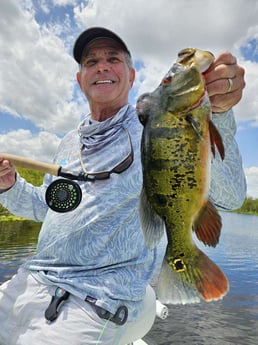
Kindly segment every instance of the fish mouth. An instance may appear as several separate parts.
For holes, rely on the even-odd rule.
[[[181,50],[178,54],[177,64],[179,64],[185,66],[194,66],[198,69],[200,73],[204,73],[210,66],[213,62],[215,58],[215,56],[210,51],[206,51],[195,48],[188,48]]]

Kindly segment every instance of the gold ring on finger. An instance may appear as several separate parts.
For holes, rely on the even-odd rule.
[[[229,78],[227,79],[228,83],[228,86],[227,93],[230,93],[233,87],[233,82],[231,78]]]

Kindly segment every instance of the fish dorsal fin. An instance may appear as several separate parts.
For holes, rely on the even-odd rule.
[[[209,124],[209,130],[211,146],[211,150],[214,157],[215,157],[215,146],[217,147],[220,154],[222,160],[224,159],[225,155],[224,147],[222,138],[218,130],[212,121],[210,119]]]
[[[221,218],[216,208],[209,199],[200,212],[197,218],[194,223],[193,230],[195,231],[197,238],[201,241],[206,245],[215,247],[218,244],[222,225]]]

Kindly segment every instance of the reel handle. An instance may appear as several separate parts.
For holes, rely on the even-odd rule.
[[[29,158],[6,153],[0,153],[0,157],[1,157],[11,162],[14,166],[18,166],[18,167],[31,169],[43,172],[43,173],[47,173],[55,176],[59,176],[59,172],[61,168],[61,166],[53,164],[42,162],[37,161]]]

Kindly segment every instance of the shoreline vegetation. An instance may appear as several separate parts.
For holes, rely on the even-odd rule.
[[[36,186],[40,186],[41,185],[43,181],[44,173],[28,169],[21,168],[17,168],[18,171],[22,177],[23,177],[29,182]],[[252,215],[257,215],[258,217],[258,199],[255,199],[251,197],[246,197],[246,198],[241,208],[238,209],[231,212],[238,213]],[[0,222],[6,222],[23,221],[27,221],[27,219],[20,217],[16,216],[12,214],[0,204]]]
[[[258,199],[257,199],[250,197],[246,197],[246,198],[241,208],[240,208],[236,210],[231,212],[239,213],[243,214],[256,215],[258,216]]]

